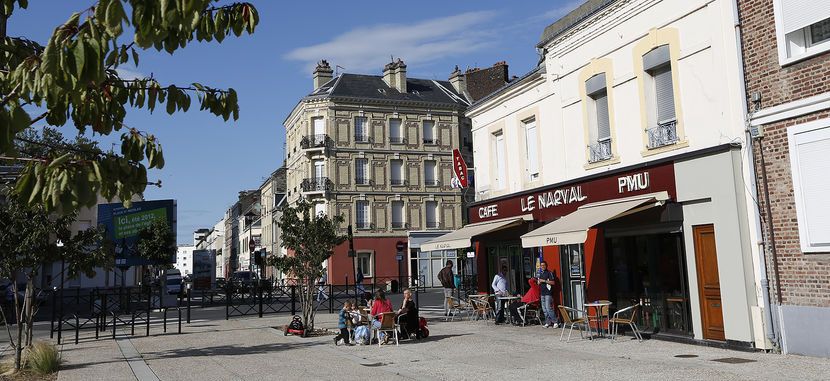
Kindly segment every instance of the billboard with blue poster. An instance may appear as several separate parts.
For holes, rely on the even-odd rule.
[[[121,267],[145,265],[156,265],[161,263],[153,263],[138,256],[137,249],[137,240],[139,232],[148,227],[155,221],[159,219],[166,219],[171,228],[174,235],[176,234],[176,200],[157,200],[153,201],[145,201],[133,202],[131,207],[127,208],[121,203],[98,204],[98,224],[106,229],[106,235],[113,243],[115,247],[115,265]],[[167,263],[175,263],[175,254],[173,254]]]

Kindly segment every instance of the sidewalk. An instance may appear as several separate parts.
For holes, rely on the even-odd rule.
[[[653,340],[638,342],[624,338],[617,340],[580,340],[578,335],[569,343],[559,342],[560,329],[544,329],[539,326],[524,327],[498,326],[481,321],[443,322],[435,318],[430,319],[430,338],[420,341],[402,342],[400,346],[333,346],[332,336],[309,338],[286,336],[274,327],[286,324],[290,318],[287,314],[224,320],[224,308],[193,309],[193,323],[183,326],[183,334],[161,334],[161,327],[154,327],[150,337],[137,336],[95,341],[90,332],[83,335],[81,344],[65,344],[61,346],[64,364],[57,380],[87,381],[92,379],[187,380],[315,379],[328,380],[351,378],[426,379],[538,378],[657,379],[736,379],[824,379],[830,372],[830,360],[793,356],[740,352]],[[336,314],[318,314],[317,328],[336,328]],[[737,364],[713,361],[724,358],[748,361]],[[441,308],[422,304],[423,309],[437,313]],[[693,355],[698,357],[679,358],[675,355]]]

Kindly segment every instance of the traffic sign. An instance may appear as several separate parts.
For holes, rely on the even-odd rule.
[[[403,260],[403,256],[401,255],[396,255],[396,259],[397,261],[401,261]]]
[[[402,241],[398,241],[396,245],[396,248],[399,253],[403,252],[405,248],[405,243]]]
[[[453,169],[456,176],[460,183],[461,188],[468,188],[467,170],[467,166],[462,156],[461,155],[460,150],[456,148],[453,151]]]
[[[253,252],[255,250],[256,246],[256,244],[253,239],[249,241],[249,251]]]

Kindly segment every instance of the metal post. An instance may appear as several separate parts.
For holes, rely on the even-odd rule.
[[[149,336],[150,330],[150,317],[152,309],[152,299],[153,295],[151,286],[148,286],[148,307],[146,311],[146,336]]]
[[[163,312],[163,332],[166,333],[167,331],[167,308],[165,307],[162,308]]]
[[[333,286],[331,282],[330,282],[328,286],[329,288],[329,294],[328,292],[329,300],[329,313],[333,313],[334,312],[333,305],[334,297],[333,290]]]
[[[188,324],[190,324],[191,318],[191,292],[192,292],[191,288],[187,288],[187,303],[186,320]],[[204,296],[202,298],[204,301]]]
[[[292,316],[296,314],[296,285],[292,285],[290,286],[291,290],[291,312]]]
[[[258,310],[258,314],[259,318],[263,318],[263,299],[262,284],[262,280],[261,278],[258,282]]]

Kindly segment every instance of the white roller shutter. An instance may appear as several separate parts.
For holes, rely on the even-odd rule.
[[[824,0],[778,0],[781,5],[781,14],[779,15],[784,34],[790,33],[821,21],[830,17],[830,1]]]
[[[830,163],[827,159],[827,152],[830,152],[830,126],[790,135],[790,144],[794,191],[802,250],[812,252],[830,252],[830,204],[827,200],[827,196],[830,192],[830,179],[827,175],[830,171]],[[825,120],[821,121],[830,125],[830,121]]]
[[[658,122],[662,123],[676,119],[675,106],[673,90],[673,86],[671,66],[667,65],[655,70],[652,75],[654,79],[656,92],[657,114]]]
[[[608,99],[606,91],[596,95],[595,101],[597,128],[597,138],[599,142],[610,138],[610,125],[609,116]]]

